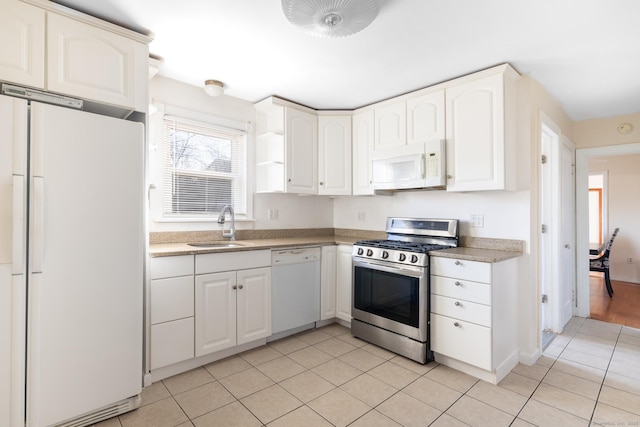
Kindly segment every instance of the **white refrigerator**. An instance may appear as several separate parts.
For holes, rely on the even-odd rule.
[[[88,425],[138,406],[143,374],[144,168],[143,124],[0,94],[0,426],[19,426],[38,427],[55,425],[76,426]]]

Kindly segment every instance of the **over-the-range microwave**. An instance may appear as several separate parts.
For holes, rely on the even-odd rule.
[[[372,160],[372,185],[374,190],[396,190],[419,189],[445,189],[446,182],[445,140],[433,140],[425,142],[425,149],[419,152],[394,156],[390,156]]]

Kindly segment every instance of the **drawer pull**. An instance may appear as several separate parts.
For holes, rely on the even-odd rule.
[[[458,322],[454,322],[454,327],[460,327],[460,324]]]
[[[461,286],[462,284],[461,282],[457,281],[454,282],[455,286]]]
[[[458,301],[456,301],[455,304],[455,306],[459,306],[457,307],[461,306],[461,303]]]
[[[458,260],[456,260],[455,263],[455,265],[461,265],[461,262]]]

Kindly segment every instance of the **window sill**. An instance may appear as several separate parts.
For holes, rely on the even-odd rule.
[[[217,218],[173,218],[164,217],[160,218],[154,218],[153,222],[160,223],[191,223],[189,224],[198,223],[217,223]],[[235,223],[244,223],[255,222],[255,219],[247,218],[235,218]],[[229,222],[229,220],[226,221]]]

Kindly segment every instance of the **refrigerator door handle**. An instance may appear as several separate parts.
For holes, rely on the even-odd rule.
[[[44,177],[33,176],[33,196],[32,200],[33,204],[32,209],[32,223],[30,239],[32,251],[31,256],[31,273],[41,273],[42,271],[44,248]]]
[[[12,219],[12,229],[13,235],[12,242],[12,274],[25,274],[25,242],[26,236],[24,223],[26,218],[25,213],[25,177],[20,175],[13,175],[13,182]]]

